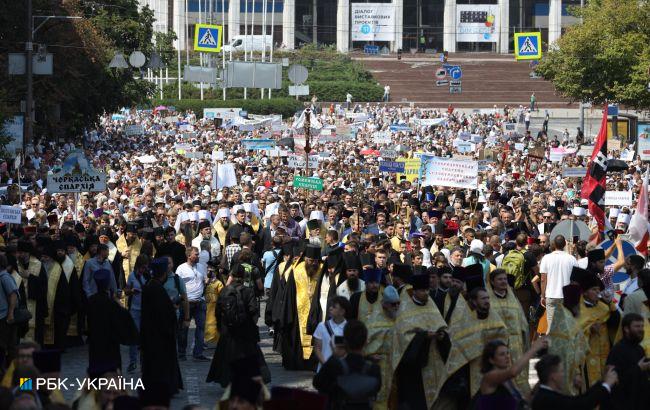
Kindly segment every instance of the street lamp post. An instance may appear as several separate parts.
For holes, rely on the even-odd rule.
[[[308,177],[309,175],[309,154],[311,150],[310,142],[311,132],[311,111],[308,107],[304,110],[305,118],[304,124],[305,140],[305,149],[304,147],[306,159],[305,172],[305,176]]]

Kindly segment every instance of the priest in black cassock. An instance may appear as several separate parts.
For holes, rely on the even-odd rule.
[[[307,326],[307,333],[312,335],[319,323],[324,322],[327,318],[323,312],[327,312],[328,306],[328,301],[337,295],[337,288],[346,280],[346,276],[344,272],[343,248],[339,248],[330,252],[326,258],[325,267],[316,286],[316,289],[311,300],[311,304]]]
[[[24,303],[32,315],[32,318],[27,324],[19,325],[18,336],[24,338],[35,339],[35,330],[38,329],[38,336],[42,338],[42,331],[45,318],[47,314],[47,274],[40,260],[35,256],[36,252],[31,242],[24,240],[20,240],[17,246],[17,272],[12,275],[19,290],[19,305]]]
[[[137,343],[138,337],[138,332],[129,312],[112,299],[109,293],[110,276],[113,273],[105,269],[100,269],[94,272],[94,278],[98,291],[88,298],[88,308],[87,312],[88,330],[89,368],[111,365],[121,370],[121,362],[120,345],[133,345]]]
[[[351,296],[350,300],[352,308],[351,318],[357,319],[362,321],[365,323],[375,309],[380,309],[382,303],[378,302],[380,289],[380,285],[383,275],[383,270],[373,268],[364,270],[362,275],[365,285],[365,291],[355,293]]]
[[[273,330],[273,336],[274,338],[273,351],[280,352],[282,333],[279,329],[282,329],[282,318],[284,299],[284,294],[286,290],[286,281],[283,273],[291,266],[293,259],[293,246],[290,244],[284,244],[278,256],[278,261],[273,273],[271,286],[265,309],[265,323],[269,328]]]
[[[160,257],[151,262],[152,278],[142,289],[142,305],[140,329],[140,340],[142,363],[142,377],[144,386],[153,385],[164,383],[168,388],[171,395],[175,394],[183,387],[180,369],[178,362],[176,345],[177,331],[177,325],[176,310],[163,286],[167,278],[167,271],[168,257]]]
[[[49,247],[47,254],[43,254],[42,261],[48,276],[48,293],[47,300],[48,314],[45,320],[42,345],[59,349],[65,349],[67,333],[71,317],[75,310],[75,303],[79,301],[73,298],[73,287],[79,292],[80,283],[75,270],[74,263],[66,256],[66,247],[63,241],[53,241]]]

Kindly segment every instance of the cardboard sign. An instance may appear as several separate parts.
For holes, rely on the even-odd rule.
[[[7,223],[21,224],[21,208],[13,206],[5,205],[0,205],[0,222]]]
[[[628,207],[632,205],[632,191],[605,191],[605,206],[628,206]]]
[[[298,168],[304,169],[306,164],[305,163],[305,156],[291,155],[287,157],[288,167],[293,168]],[[309,156],[309,169],[318,169],[318,156]]]

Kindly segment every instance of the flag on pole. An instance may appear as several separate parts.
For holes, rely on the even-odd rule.
[[[605,227],[605,222],[604,201],[606,186],[607,158],[607,109],[605,106],[599,132],[597,136],[590,162],[588,165],[586,176],[583,183],[582,192],[582,198],[589,200],[588,207],[589,211],[598,223],[599,231],[603,231]]]
[[[628,231],[631,240],[635,245],[637,251],[647,257],[648,255],[648,246],[647,246],[649,237],[648,226],[647,207],[648,209],[648,174],[650,167],[646,171],[646,172],[638,199],[636,211],[631,219]]]

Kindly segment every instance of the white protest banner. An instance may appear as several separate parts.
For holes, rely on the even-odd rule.
[[[228,120],[233,119],[239,117],[239,112],[242,111],[242,108],[203,108],[203,117],[207,119],[211,119],[220,118],[224,120]]]
[[[515,150],[519,151],[523,151],[525,148],[525,147],[524,143],[515,143],[514,146]]]
[[[305,156],[291,155],[287,157],[288,167],[293,168],[305,168]],[[309,169],[318,169],[318,156],[309,156]]]
[[[213,176],[212,189],[221,189],[225,187],[232,187],[237,185],[237,179],[233,164],[231,163],[227,163],[223,164],[219,164],[217,168],[216,165],[213,169]]]
[[[549,158],[551,162],[560,162],[563,160],[564,156],[570,154],[562,147],[558,147],[560,148],[551,148],[550,151]]]
[[[212,159],[213,161],[217,161],[224,160],[224,156],[225,156],[223,151],[213,151],[212,154]]]
[[[145,134],[144,133],[144,127],[141,125],[127,125],[124,130],[126,135],[126,136],[141,135]]]
[[[204,158],[204,153],[201,151],[186,151],[184,155],[186,157],[184,158],[193,159],[200,159]]]
[[[632,191],[605,191],[605,206],[632,206]]]
[[[383,131],[381,132],[375,132],[373,135],[373,142],[377,144],[389,144],[392,142],[390,133],[388,132]]]
[[[61,170],[47,177],[47,184],[48,192],[53,193],[97,192],[105,191],[106,187],[106,174],[92,168],[91,163],[85,158],[83,150],[74,150],[64,160]]]
[[[431,126],[435,126],[443,124],[447,121],[445,118],[424,118],[420,119],[416,119],[416,123],[420,126],[430,127]]]
[[[7,205],[0,205],[0,222],[6,223],[21,224],[21,208]]]
[[[476,189],[478,184],[478,162],[465,160],[451,159],[426,155],[421,155],[421,165],[423,186],[439,186]]]
[[[584,178],[586,175],[587,168],[585,167],[566,167],[564,168],[563,169],[562,176],[565,177],[577,177]]]
[[[459,153],[469,153],[473,151],[474,149],[474,144],[468,141],[459,141],[457,144],[457,149]]]
[[[352,41],[395,41],[395,5],[391,3],[351,3],[351,31]]]

